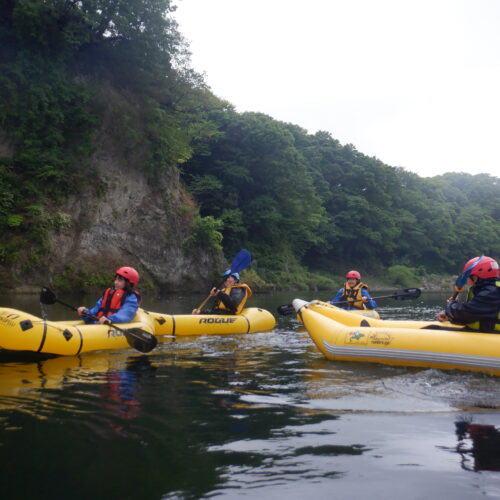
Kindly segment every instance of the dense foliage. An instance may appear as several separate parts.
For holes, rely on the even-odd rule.
[[[98,173],[93,171],[91,158],[97,137],[103,130],[130,156],[130,163],[139,163],[149,177],[164,175],[191,154],[190,140],[204,129],[200,111],[205,102],[216,101],[206,90],[201,79],[185,65],[186,50],[176,24],[170,15],[175,9],[169,0],[45,0],[6,0],[0,5],[0,231],[7,236],[0,243],[0,263],[6,265],[25,260],[23,266],[39,262],[48,251],[48,232],[70,222],[56,209],[69,194],[78,192],[82,186],[96,186],[96,196],[102,195]]]
[[[472,255],[483,254],[500,255],[499,213],[500,209],[500,181],[488,175],[449,174],[425,180],[400,168],[393,168],[360,153],[351,145],[343,146],[326,132],[319,132],[313,135],[294,125],[278,122],[264,115],[252,113],[233,113],[211,115],[222,133],[212,138],[208,152],[196,153],[183,167],[185,179],[201,205],[202,214],[215,216],[224,222],[224,244],[233,251],[243,244],[262,255],[261,265],[273,271],[280,270],[279,279],[287,281],[286,266],[296,259],[310,268],[340,274],[348,267],[359,267],[379,275],[392,266],[403,265],[421,272],[450,272],[456,269]]]
[[[340,275],[348,266],[379,274],[389,271],[403,281],[409,273],[456,271],[469,257],[482,253],[500,257],[500,186],[497,179],[488,175],[451,174],[425,179],[366,156],[350,145],[342,145],[325,131],[310,134],[296,125],[283,123],[261,113],[236,113],[231,105],[213,96],[200,77],[189,68],[189,53],[173,17],[175,6],[168,0],[4,0],[0,5],[0,227],[4,237],[0,243],[0,263],[6,266],[21,259],[22,248],[31,247],[28,259],[37,262],[47,250],[47,233],[70,222],[57,208],[68,193],[77,191],[91,173],[92,156],[98,131],[105,127],[118,144],[131,150],[130,161],[150,178],[169,178],[180,168],[184,182],[199,204],[199,213],[192,218],[192,240],[215,250],[222,248],[229,257],[245,246],[253,252],[255,268],[267,280],[286,285],[306,280],[304,269]]]

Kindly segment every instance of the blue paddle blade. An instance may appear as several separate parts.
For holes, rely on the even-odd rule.
[[[455,285],[458,288],[463,288],[467,282],[467,280],[469,277],[473,269],[480,263],[484,256],[480,256],[478,260],[473,263],[467,268],[464,271],[464,272],[459,275],[456,280]]]
[[[251,261],[251,256],[249,252],[245,249],[239,251],[233,259],[230,270],[233,272],[237,272],[241,271],[245,269],[250,265]]]

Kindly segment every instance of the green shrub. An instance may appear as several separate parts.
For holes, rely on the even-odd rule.
[[[220,231],[223,227],[223,222],[212,216],[200,217],[202,216],[197,216],[194,220],[192,228],[190,243],[201,246],[216,251],[222,251],[222,245],[221,245],[223,237]]]
[[[11,214],[7,216],[7,225],[10,227],[20,227],[24,219],[22,215],[16,214]]]
[[[22,248],[22,242],[18,240],[12,240],[14,241],[4,242],[0,243],[0,264],[10,265],[15,262],[21,252]]]
[[[415,286],[420,282],[420,278],[418,275],[418,269],[412,268],[402,265],[395,265],[388,268],[387,273],[387,278],[390,283],[397,285],[406,287]]]

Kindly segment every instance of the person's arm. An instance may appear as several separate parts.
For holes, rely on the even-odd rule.
[[[449,302],[446,306],[444,317],[441,313],[441,318],[438,314],[438,319],[444,321],[449,320],[451,323],[463,325],[477,321],[479,318],[477,312],[469,306],[465,307],[466,303],[462,302]]]
[[[362,290],[362,297],[366,297],[368,300],[363,304],[369,309],[375,309],[377,308],[377,304],[376,303],[371,297],[368,291],[364,288]]]
[[[491,290],[485,289],[482,290],[470,300],[466,302],[457,302],[451,301],[446,304],[445,314],[450,321],[451,322],[457,324],[468,324],[479,320],[495,318],[498,313],[498,300],[499,298],[497,293],[492,294]]]
[[[338,291],[334,297],[334,298],[330,300],[330,303],[335,305],[336,303],[340,302],[344,291],[344,288],[342,288],[338,290]]]
[[[95,323],[95,320],[92,319],[88,316],[86,315],[91,315],[95,316],[99,310],[100,309],[103,297],[101,297],[96,303],[92,309],[89,309],[84,306],[77,307],[77,311],[83,321],[88,324]]]
[[[132,321],[136,315],[139,306],[137,297],[134,293],[130,293],[126,298],[120,310],[115,313],[106,317],[113,323],[128,323]]]
[[[101,307],[102,303],[103,297],[100,297],[92,309],[87,309],[84,311],[91,315],[96,315]]]

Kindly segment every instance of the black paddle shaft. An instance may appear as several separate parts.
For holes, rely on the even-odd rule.
[[[375,300],[387,298],[391,298],[397,300],[409,300],[418,298],[421,294],[421,290],[418,288],[410,288],[398,291],[390,295],[374,297],[371,299]],[[295,310],[292,304],[285,304],[278,307],[277,310],[280,315],[287,316],[294,314]],[[354,302],[354,300],[346,301],[338,302],[332,305],[347,304]]]
[[[372,300],[377,300],[381,299],[390,298],[397,300],[410,300],[418,298],[421,294],[421,290],[418,288],[410,288],[398,291],[390,295],[372,297]],[[352,300],[337,302],[332,305],[347,304],[358,301],[359,300]]]

